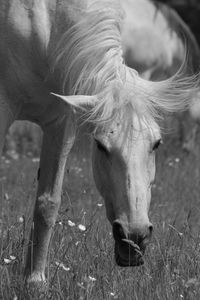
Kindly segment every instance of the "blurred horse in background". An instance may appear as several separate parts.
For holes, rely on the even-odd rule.
[[[140,2],[130,1],[133,9],[129,11],[128,18],[122,37],[122,42],[125,62],[128,66],[137,70],[142,77],[148,80],[158,81],[172,76],[184,65],[184,73],[189,75],[198,73],[200,69],[200,49],[197,41],[193,33],[185,22],[181,18],[176,11],[168,6],[157,1],[149,2],[142,0]],[[180,137],[183,141],[183,148],[189,151],[193,151],[194,147],[196,134],[198,127],[198,122],[200,119],[200,88],[198,93],[192,98],[192,103],[188,111],[190,118],[196,123],[186,138],[183,125],[185,116],[179,115],[181,128]],[[131,15],[134,9],[136,16]]]
[[[156,82],[150,81],[149,71],[142,68],[138,73],[132,62],[131,52],[133,40],[137,40],[135,53],[140,61],[144,59],[144,65],[148,64],[140,51],[145,47],[147,26],[141,27],[141,15],[148,19],[151,25],[151,30],[155,30],[153,37],[162,36],[166,30],[166,37],[163,41],[162,49],[173,48],[174,40],[171,41],[171,30],[165,17],[152,3],[145,0],[97,0],[87,0],[83,1],[73,0],[0,0],[0,152],[2,150],[6,133],[11,124],[16,120],[28,120],[37,124],[42,128],[44,134],[40,162],[40,171],[38,175],[38,188],[29,243],[25,273],[29,282],[45,282],[45,268],[50,239],[60,205],[62,186],[66,160],[74,142],[79,119],[91,123],[91,134],[93,141],[92,159],[95,183],[105,201],[107,216],[112,226],[115,243],[115,256],[117,264],[121,266],[135,266],[143,264],[143,255],[153,229],[148,214],[151,197],[151,187],[155,173],[155,151],[161,142],[161,135],[157,120],[162,112],[179,111],[187,106],[196,90],[194,77],[181,77],[180,73],[164,81]],[[173,56],[166,51],[167,61],[163,54],[156,53],[162,63],[173,64]],[[149,48],[148,55],[153,60],[153,51]],[[150,72],[155,73],[154,62]],[[184,57],[184,49],[181,48],[181,53]]]

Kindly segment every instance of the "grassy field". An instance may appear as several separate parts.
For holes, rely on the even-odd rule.
[[[199,179],[200,166],[199,135],[197,139],[196,153],[185,153],[181,148],[178,134],[175,130],[170,135],[164,135],[165,143],[157,154],[157,173],[155,183],[153,187],[150,214],[151,219],[154,225],[154,235],[145,255],[145,263],[143,267],[123,269],[115,265],[113,250],[113,240],[110,226],[106,218],[104,205],[94,186],[92,177],[89,146],[84,146],[82,141],[78,141],[71,155],[66,171],[62,199],[62,203],[52,239],[48,260],[47,272],[48,282],[47,292],[38,297],[37,291],[31,292],[24,287],[22,275],[24,265],[27,231],[35,196],[36,184],[36,173],[38,166],[37,152],[20,155],[4,155],[0,169],[0,299],[12,300],[23,299],[106,300],[114,299],[125,300],[179,300],[195,300],[200,299],[200,238],[198,234],[200,223],[200,188]],[[81,230],[79,225],[84,225],[86,230]]]

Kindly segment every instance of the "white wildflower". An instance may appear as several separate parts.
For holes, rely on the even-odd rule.
[[[16,260],[16,256],[10,255],[10,259],[12,260]]]
[[[98,203],[97,205],[98,207],[102,207],[104,205],[102,203]]]
[[[33,158],[32,157],[32,161],[33,163],[37,163],[41,160],[37,157]]]
[[[68,224],[70,227],[74,227],[75,225],[75,223],[70,220],[68,220]]]
[[[80,224],[78,226],[79,230],[84,231],[86,230],[86,227],[84,225]]]
[[[24,217],[22,216],[18,218],[19,223],[23,223],[24,221]]]
[[[62,266],[63,270],[68,272],[69,270],[70,272],[70,268],[63,265]]]
[[[180,162],[180,158],[175,158],[175,162],[178,163]]]
[[[88,276],[89,280],[93,282],[97,281],[95,280],[97,279],[91,276]]]
[[[4,258],[4,260],[5,264],[9,264],[13,261],[10,259]]]
[[[110,295],[111,296],[115,299],[118,299],[117,293],[116,295],[114,292],[111,292]]]
[[[58,262],[56,261],[55,263],[57,267],[61,268],[65,271],[70,271],[70,268],[65,266],[62,262]]]

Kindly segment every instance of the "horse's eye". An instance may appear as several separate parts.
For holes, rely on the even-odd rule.
[[[99,151],[103,152],[108,155],[109,153],[108,149],[102,144],[99,140],[95,139],[96,144]]]
[[[154,143],[152,151],[153,150],[154,152],[157,148],[158,149],[159,146],[161,146],[159,145],[163,143],[162,140],[163,139],[159,139]]]

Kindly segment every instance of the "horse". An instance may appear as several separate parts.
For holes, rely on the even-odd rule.
[[[198,73],[200,69],[200,49],[196,37],[188,26],[174,9],[156,0],[148,3],[146,1],[142,1],[143,7],[154,6],[154,10],[151,9],[152,13],[146,15],[142,9],[137,18],[133,20],[131,17],[132,10],[130,10],[130,14],[129,21],[122,37],[122,42],[124,53],[125,63],[130,67],[136,69],[143,78],[156,81],[169,78],[171,76],[176,73],[186,59],[184,72],[188,75]],[[195,138],[200,117],[200,110],[199,99],[200,91],[194,97],[188,111],[189,118],[195,122],[194,126],[189,134],[185,138],[183,122],[183,117],[179,115],[180,129],[180,137],[183,142],[183,149],[189,151],[193,151]],[[135,11],[138,11],[138,7],[142,7],[140,3],[135,3],[132,1]],[[133,26],[134,22],[137,22],[137,26]],[[186,58],[186,50],[188,54]],[[161,23],[165,20],[164,24]]]
[[[148,217],[151,195],[151,187],[155,174],[155,152],[162,141],[158,120],[163,112],[179,111],[187,107],[193,94],[196,90],[196,78],[182,76],[180,72],[166,80],[155,82],[142,78],[134,68],[128,67],[125,63],[122,39],[130,25],[135,29],[141,12],[147,16],[155,14],[155,7],[147,1],[127,0],[83,0],[0,0],[0,152],[2,150],[6,133],[11,124],[16,120],[27,120],[38,124],[44,132],[38,176],[38,187],[26,259],[25,274],[28,283],[45,283],[45,268],[50,240],[60,205],[62,186],[66,160],[74,142],[80,118],[91,125],[90,133],[93,141],[92,156],[94,179],[97,187],[105,202],[107,217],[112,227],[115,244],[115,253],[116,263],[120,266],[138,266],[144,263],[143,254],[153,232],[153,226]],[[161,31],[167,26],[165,18],[159,13]],[[142,3],[135,12],[134,6],[138,2]],[[130,19],[136,21],[130,24]]]
[[[131,12],[129,12],[129,22],[122,38],[122,42],[125,54],[125,61],[127,65],[136,69],[143,78],[154,80],[158,80],[165,79],[173,75],[182,65],[185,59],[187,60],[184,71],[188,74],[198,73],[200,66],[200,48],[194,35],[190,29],[177,13],[175,10],[164,4],[154,1],[142,1],[142,3],[135,3],[132,0],[132,5],[137,12],[139,7],[151,7],[151,14],[146,15],[143,10],[137,15],[138,17],[133,20],[131,18]],[[185,56],[187,50],[189,54],[187,58]],[[138,25],[134,26],[134,22]]]

